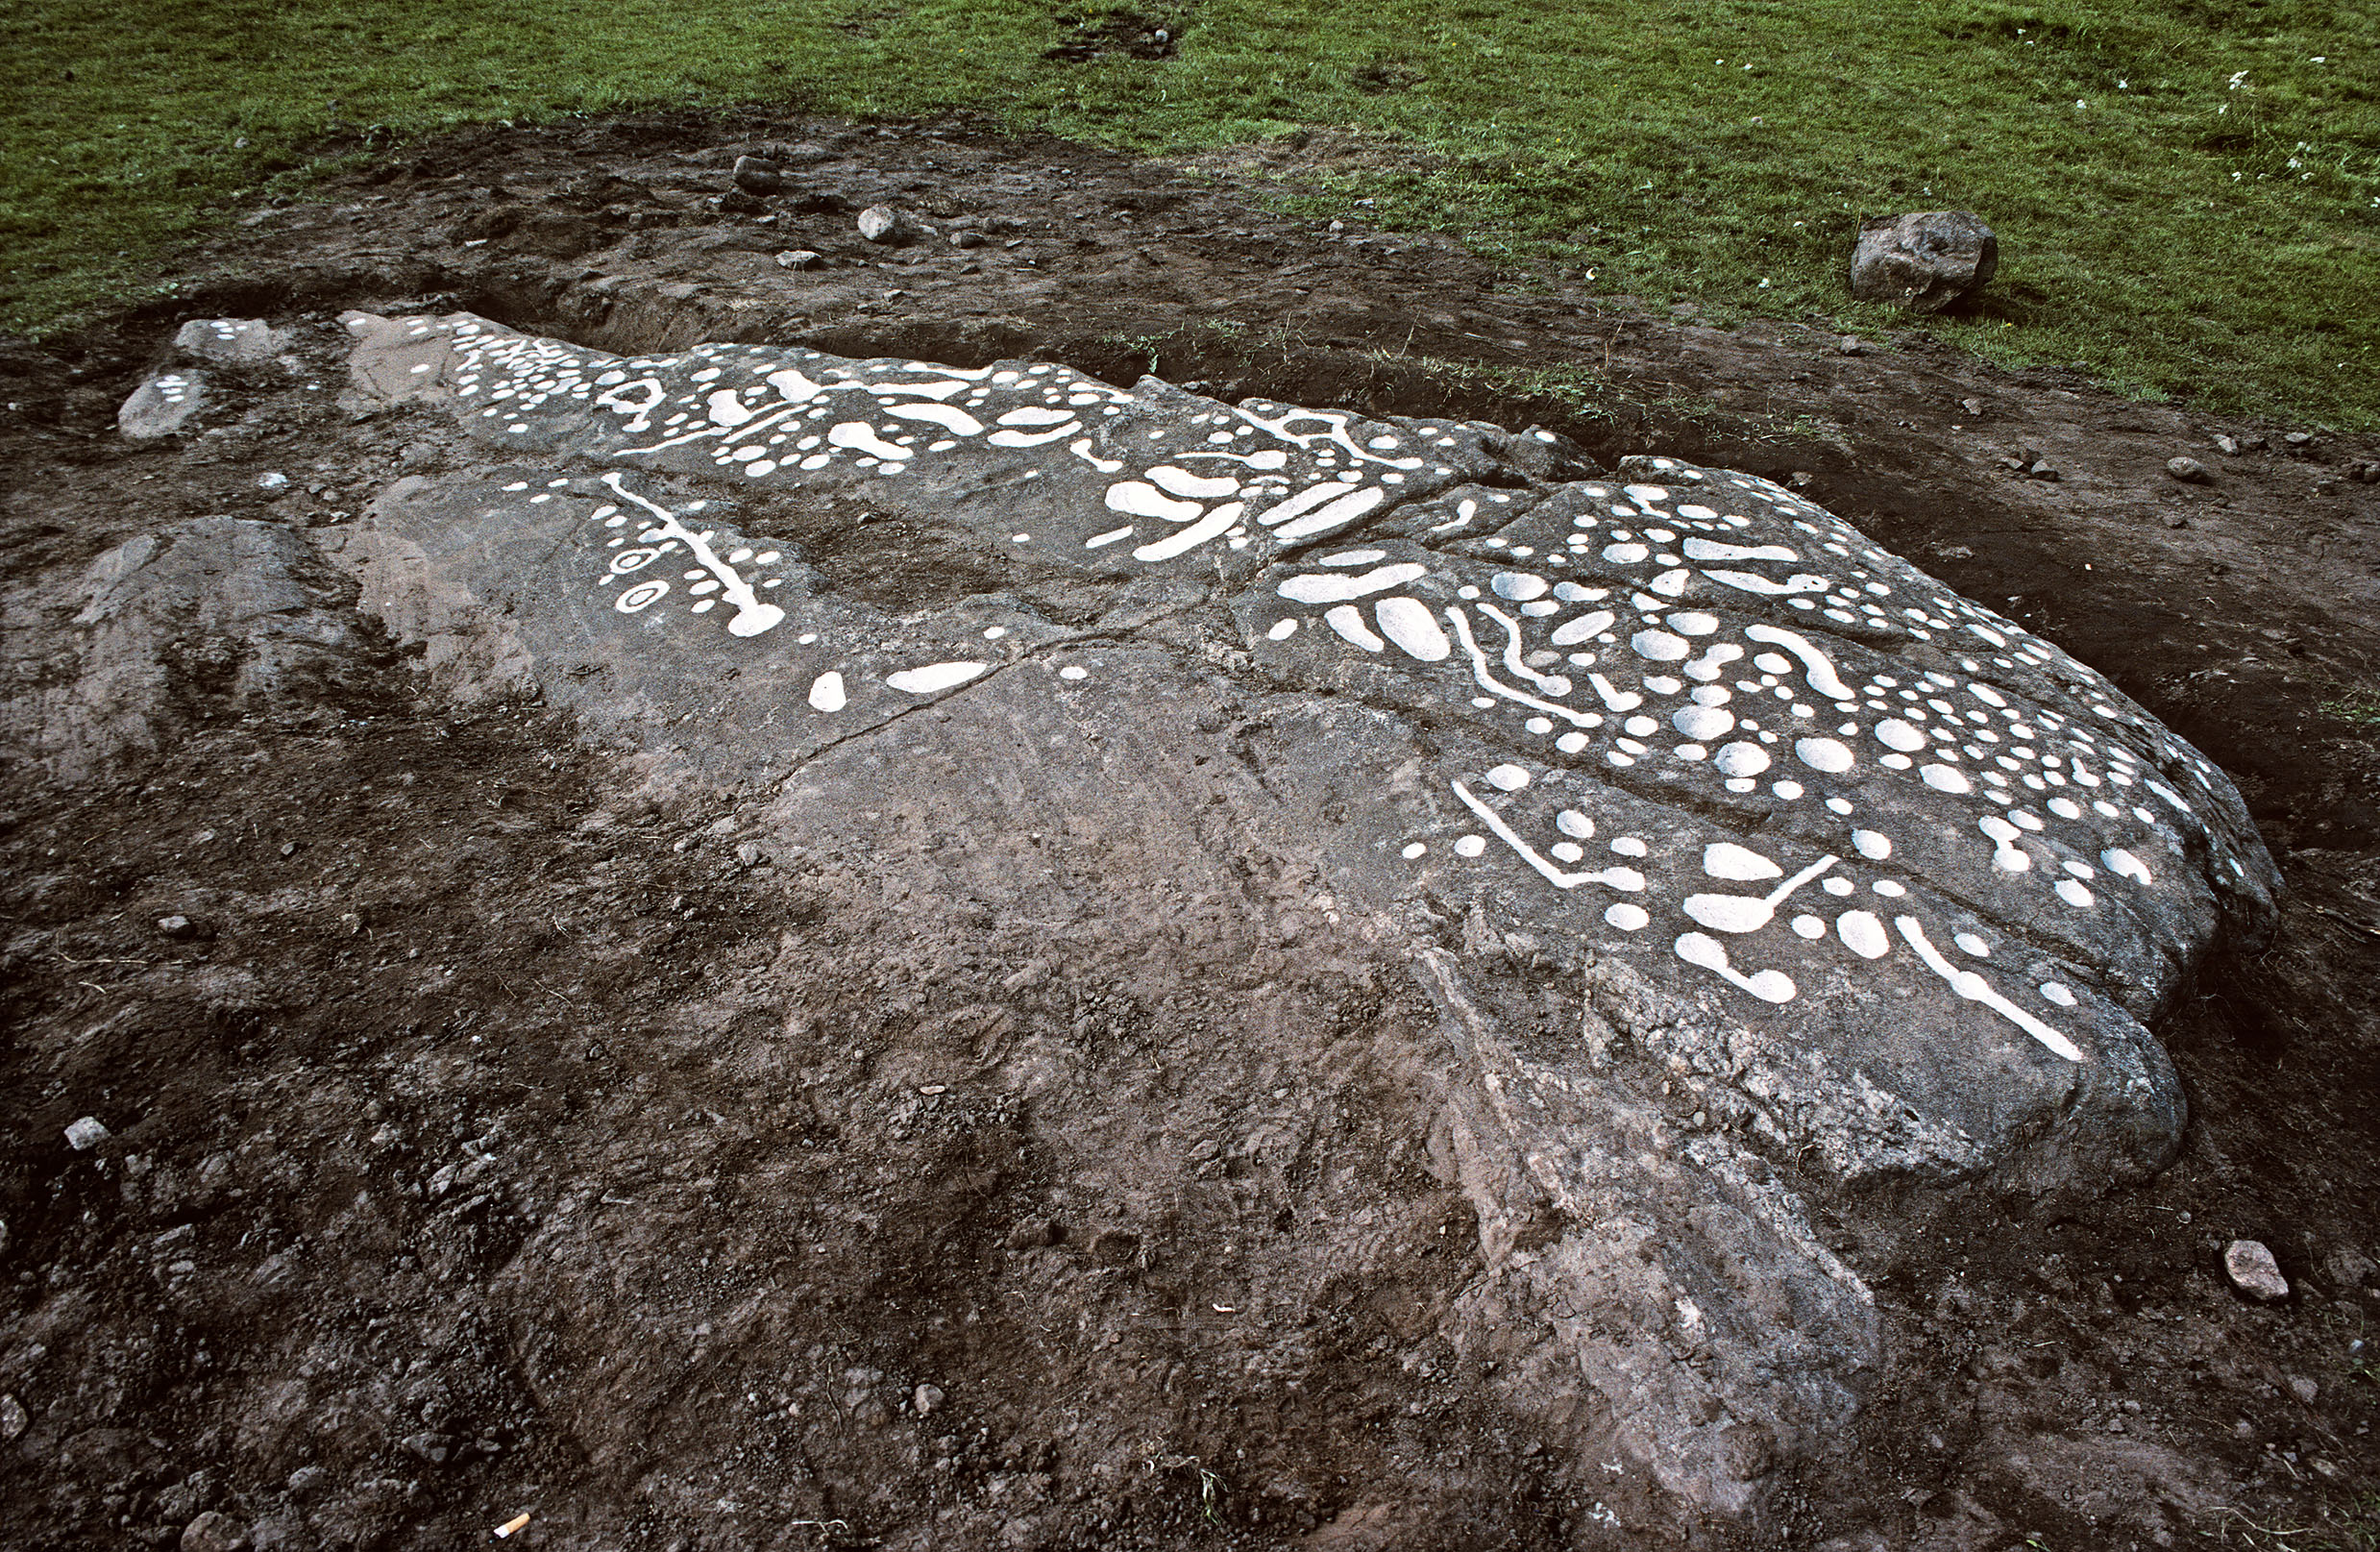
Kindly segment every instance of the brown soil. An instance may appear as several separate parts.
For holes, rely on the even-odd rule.
[[[0,1049],[0,1381],[25,1420],[0,1447],[0,1544],[28,1547],[167,1545],[206,1510],[259,1546],[454,1546],[528,1508],[530,1546],[1272,1546],[2371,1547],[2380,1536],[2374,1108],[2380,1101],[2380,486],[2354,478],[2380,447],[2129,402],[2057,374],[1993,370],[1909,336],[1846,355],[1832,334],[1767,324],[1724,331],[1491,265],[1442,240],[1279,218],[1249,186],[966,127],[666,120],[458,136],[302,206],[260,210],[197,264],[176,300],[74,339],[0,348],[0,647],[12,704],[36,704],[65,670],[74,578],[107,548],[184,518],[228,512],[331,524],[439,448],[429,417],[350,425],[325,377],[259,380],[227,435],[135,446],[112,414],[184,317],[270,316],[331,364],[338,308],[460,308],[612,350],[748,339],[971,363],[1030,353],[1127,383],[1145,370],[1219,394],[1548,425],[1604,457],[1657,451],[1783,480],[2104,672],[2233,774],[2292,884],[2278,942],[2253,962],[2220,962],[2164,1035],[2191,1091],[2189,1146],[2162,1177],[2054,1214],[1972,1190],[1910,1193],[1884,1232],[1839,1237],[1886,1307],[1892,1351],[1840,1456],[1789,1467],[1758,1527],[1705,1523],[1515,1425],[1438,1317],[1480,1290],[1475,1224],[1444,1164],[1431,1013],[1412,987],[1326,956],[1255,981],[993,920],[919,925],[896,892],[841,854],[741,859],[719,794],[652,794],[534,704],[460,712],[418,695],[399,653],[270,702],[233,699],[224,663],[184,662],[156,749],[75,786],[17,764],[0,819],[7,1043]],[[942,1085],[1034,1041],[1072,1066],[1066,1157],[1007,1100]],[[797,189],[758,215],[716,209],[735,151],[778,140]],[[2270,1244],[2295,1292],[2273,1308],[2230,1293],[2219,1258],[2234,1236]],[[1214,1143],[1178,1161],[1140,1157],[1134,1117],[1156,1107],[1201,1116]],[[1316,1087],[1267,1053],[1273,1024],[1328,1030],[1331,1081]],[[933,228],[898,250],[861,241],[852,213],[887,201]],[[1537,369],[1573,373],[1596,407],[1530,389]],[[86,1153],[61,1139],[86,1114],[115,1135]],[[1366,1258],[1340,1265],[1333,1233],[1361,1220]],[[2177,453],[2216,468],[2206,487],[2166,474]]]

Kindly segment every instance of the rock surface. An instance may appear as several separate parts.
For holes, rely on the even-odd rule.
[[[1864,221],[1851,263],[1851,292],[1858,300],[1887,302],[1913,312],[1936,312],[1980,290],[1992,279],[1997,267],[1997,239],[1989,226],[1974,211],[1935,210]]]
[[[288,336],[262,319],[194,319],[183,325],[173,337],[173,350],[179,357],[193,363],[225,366],[257,366],[275,360],[289,348]]]
[[[184,1528],[179,1541],[182,1552],[238,1552],[249,1544],[249,1540],[242,1528],[228,1515],[218,1511],[209,1510],[192,1518]]]
[[[162,362],[123,403],[116,417],[120,433],[136,440],[153,440],[191,431],[210,411],[219,394],[208,372],[217,369],[233,378],[280,359],[290,346],[290,335],[258,319],[192,319],[177,330]]]
[[[1129,392],[1043,362],[951,367],[739,345],[627,358],[512,333],[481,319],[351,317],[355,403],[443,407],[485,451],[478,467],[394,482],[335,554],[438,688],[464,700],[540,693],[643,758],[656,780],[771,794],[772,847],[869,854],[888,826],[947,829],[994,854],[1052,831],[1105,866],[1197,880],[1249,840],[1215,838],[1219,814],[1294,858],[1303,908],[1411,966],[1462,1069],[1453,1156],[1513,1308],[1548,1322],[1527,1371],[1583,1374],[1666,1490],[1725,1512],[1746,1509],[1774,1461],[1817,1448],[1849,1414],[1876,1342],[1871,1298],[1761,1162],[1769,1148],[1818,1161],[1844,1186],[1979,1176],[2040,1192],[2140,1175],[2171,1156],[2184,1115],[2171,1065],[2146,1028],[2220,934],[2265,931],[2275,875],[2227,779],[2090,670],[1765,480],[1653,458],[1596,480],[1558,439],[1479,425],[1207,400],[1150,379]],[[1586,986],[1585,1027],[1555,1041],[1526,1034],[1532,982],[1552,975]],[[968,888],[997,915],[1036,911],[1038,869],[973,871]],[[909,538],[839,584],[821,564],[890,512]],[[1695,1120],[1646,1107],[1614,1074],[1646,1066],[1687,1084]],[[1665,1311],[1623,1331],[1594,1310]]]
[[[159,374],[143,382],[121,406],[116,419],[121,433],[136,440],[152,440],[178,433],[206,407],[208,397],[206,378],[195,371],[180,370]]]
[[[350,606],[354,585],[329,566],[303,530],[273,521],[205,516],[135,538],[102,554],[86,572],[79,608],[68,623],[79,649],[78,672],[68,679],[20,689],[0,710],[12,731],[12,752],[72,779],[100,769],[128,751],[156,749],[171,728],[215,716],[272,711],[329,718],[344,683],[376,651]]]

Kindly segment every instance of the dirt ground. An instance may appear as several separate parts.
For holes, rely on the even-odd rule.
[[[0,1544],[452,1547],[527,1510],[529,1546],[2099,1547],[2380,1545],[2380,486],[2358,476],[2380,443],[2125,401],[2058,373],[1993,370],[1916,333],[1846,347],[1819,327],[1714,328],[1553,275],[1500,270],[1446,240],[1269,214],[1248,166],[1181,169],[952,124],[880,126],[679,117],[474,134],[404,155],[312,203],[255,210],[161,303],[82,336],[0,346],[0,644],[12,756],[0,827],[6,1027],[0,1087]],[[1835,1244],[1884,1304],[1890,1352],[1838,1452],[1780,1466],[1761,1522],[1705,1521],[1516,1424],[1440,1317],[1481,1292],[1477,1224],[1444,1167],[1430,1010],[1411,985],[1324,952],[1289,975],[1136,959],[1006,920],[919,922],[849,858],[740,854],[732,795],[650,790],[538,704],[453,708],[420,693],[404,654],[365,641],[337,673],[258,698],[220,653],[170,663],[170,707],[98,776],[69,781],[28,756],[71,675],[75,579],[126,538],[214,513],[334,526],[438,450],[429,416],[352,424],[328,375],[260,373],[220,434],[130,443],[113,415],[184,318],[270,317],[331,362],[340,308],[461,308],[613,351],[750,339],[969,364],[1032,354],[1128,384],[1147,370],[1215,394],[1549,426],[1605,459],[1656,451],[1778,479],[2098,668],[2232,773],[2292,886],[2272,948],[2214,963],[2166,1038],[2194,1111],[2182,1159],[2151,1182],[2051,1208],[1962,1187],[1844,1211]],[[1077,1073],[1079,1153],[995,1089],[947,1079],[1031,1047]],[[2220,1252],[2236,1236],[2269,1244],[2294,1291],[2270,1307],[2229,1290]],[[1153,1106],[1197,1115],[1211,1139],[1180,1159],[1136,1159],[1131,1116]],[[723,211],[733,155],[772,141],[796,192]],[[1163,1222],[1117,1214],[1110,1171],[1167,1171]],[[853,216],[883,201],[925,223],[907,245],[864,242]],[[912,536],[867,530],[839,564],[856,579]],[[1329,1056],[1326,1083],[1266,1047],[1288,1028]],[[1587,386],[1593,409],[1536,389],[1551,370]],[[113,1134],[86,1152],[62,1141],[83,1115]],[[2208,485],[2168,475],[2177,454],[2213,469]]]

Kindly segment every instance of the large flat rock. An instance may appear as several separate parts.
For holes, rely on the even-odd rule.
[[[1464,1171],[1510,1298],[1537,1312],[1536,1367],[1582,1372],[1663,1485],[1720,1509],[1743,1509],[1774,1451],[1820,1447],[1851,1408],[1875,1337],[1865,1289],[1822,1247],[1770,1163],[1791,1159],[1846,1192],[1906,1178],[1984,1177],[2008,1190],[2077,1190],[2159,1168],[2177,1145],[2185,1107],[2150,1023],[2221,935],[2268,931],[2276,875],[2228,779],[2090,669],[1765,480],[1651,458],[1600,478],[1557,440],[1480,425],[1208,400],[1150,380],[1128,392],[1044,362],[951,367],[744,345],[622,358],[458,317],[356,316],[351,403],[442,408],[485,451],[473,468],[397,482],[337,544],[364,600],[454,695],[543,694],[650,763],[656,781],[713,783],[767,803],[787,845],[860,853],[930,832],[951,885],[994,912],[1039,913],[1069,874],[1181,872],[1182,921],[1084,924],[1202,952],[1196,903],[1264,856],[1277,909],[1411,964],[1471,1078]],[[1534,980],[1582,991],[1584,1025],[1551,1036],[1512,1013]],[[1701,1097],[1682,1132],[1643,1098],[1673,1080]],[[1522,1231],[1550,1203],[1561,1232]]]

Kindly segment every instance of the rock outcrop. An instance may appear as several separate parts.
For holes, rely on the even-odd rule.
[[[1119,913],[1099,929],[1194,959],[1236,867],[1264,856],[1279,914],[1410,971],[1437,1010],[1451,1058],[1444,1159],[1473,1200],[1494,1280],[1462,1318],[1521,1407],[1631,1456],[1669,1491],[1719,1512],[1755,1513],[1777,1463],[1827,1447],[1852,1412],[1877,1342],[1869,1293],[1820,1239],[1780,1167],[1848,1197],[1902,1181],[1980,1178],[2004,1191],[2082,1191],[2158,1169],[2178,1143],[2184,1101],[2148,1025],[2219,937],[2268,931],[2276,875],[2228,780],[2093,671],[1766,480],[1649,457],[1606,478],[1550,433],[1201,398],[1151,379],[1127,391],[1044,362],[967,368],[744,345],[620,358],[460,316],[356,316],[352,403],[443,407],[486,450],[478,467],[397,481],[336,547],[374,611],[452,695],[544,694],[674,783],[708,783],[766,806],[782,850],[905,859],[901,888],[1030,920],[1062,867],[1176,880],[1168,920]],[[1581,998],[1577,1027],[1545,1029],[1540,992],[1559,984]]]
[[[72,673],[26,687],[0,707],[9,754],[70,781],[100,775],[123,758],[156,752],[187,728],[209,720],[260,714],[302,723],[336,723],[379,659],[380,642],[355,612],[356,585],[330,565],[305,530],[280,522],[217,516],[187,520],[109,550],[88,566],[79,592],[79,608],[65,623],[76,643]]]

